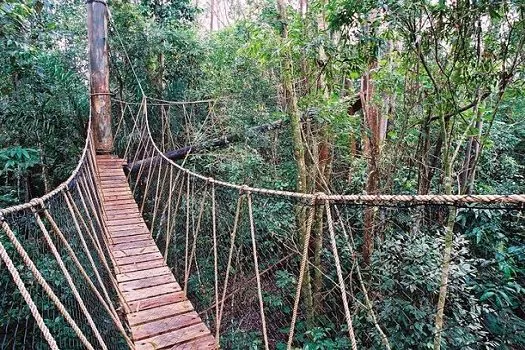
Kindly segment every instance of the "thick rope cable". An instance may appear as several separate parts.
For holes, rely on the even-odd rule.
[[[189,260],[188,262],[189,250],[189,239],[190,217],[190,176],[187,176],[186,187],[186,211],[185,244],[185,252],[184,265],[185,269],[184,271],[186,276],[188,270],[188,266]],[[186,295],[186,284],[184,287],[184,295]]]
[[[113,274],[113,272],[109,265],[107,260],[103,249],[97,234],[91,221],[89,221],[90,230],[86,222],[79,209],[76,205],[72,198],[71,194],[68,191],[68,195],[73,205],[75,211],[90,239],[93,245],[98,252],[103,264],[107,271],[111,282],[116,293],[125,312],[129,312],[129,309],[124,299]],[[81,203],[86,215],[90,215],[86,204],[79,184],[77,183],[76,189]],[[109,249],[109,244],[107,241],[105,236],[103,234],[103,238],[105,241],[106,248]],[[109,254],[110,259],[112,254]],[[118,265],[112,264],[116,267]],[[119,273],[116,270],[115,273]]]
[[[101,347],[104,350],[108,349],[106,344],[102,337],[89,312],[74,283],[72,278],[61,257],[55,245],[50,236],[48,231],[39,214],[34,207],[33,211],[36,222],[44,236],[45,241],[46,241],[62,272],[82,312]],[[40,206],[45,209],[44,203],[40,202]]]
[[[385,333],[379,324],[376,314],[373,309],[373,305],[371,301],[362,276],[361,269],[356,262],[356,272],[358,279],[359,284],[363,293],[365,301],[365,306],[368,312],[369,316],[372,320],[374,326],[378,332],[382,342],[387,350],[391,349],[390,343]],[[345,240],[351,256],[354,261],[355,259],[355,253],[354,248],[355,244],[352,235],[348,234],[344,224],[343,226],[342,222],[340,226],[342,231],[344,240]],[[342,217],[336,205],[334,208],[336,217]]]
[[[349,336],[351,343],[352,350],[357,350],[357,344],[354,332],[352,318],[349,308],[349,304],[348,302],[345,283],[343,275],[337,247],[334,225],[329,200],[325,200],[325,206],[327,218],[327,222],[330,235],[331,244],[333,252],[334,260],[339,283],[339,287],[341,291],[342,302],[344,308],[345,316],[348,327]]]
[[[84,191],[85,196],[91,209],[92,215],[89,217],[93,218],[101,232],[105,232],[105,227],[103,224],[103,215],[99,209],[95,204],[96,200],[90,190],[96,187],[90,175],[86,178],[83,173],[77,183],[77,185],[82,187]],[[97,232],[95,229],[93,232]]]
[[[171,228],[170,226],[172,218],[172,215],[176,216],[176,211],[173,215],[171,210],[172,202],[172,197],[174,189],[173,176],[173,167],[169,167],[169,184],[168,189],[167,206],[166,211],[167,209],[167,215],[165,233],[166,231],[165,243],[164,258],[164,262],[167,263],[167,256],[171,233]],[[161,229],[159,227],[159,237],[161,233]],[[164,211],[161,217],[164,216]]]
[[[200,228],[205,205],[205,201],[208,194],[208,184],[206,184],[206,187],[202,195],[199,212],[197,220],[197,224],[193,236],[192,249],[190,254],[188,266],[185,272],[184,285],[184,293],[187,293],[187,288],[189,276],[192,266],[192,262],[195,258],[196,250],[198,235],[200,231]]]
[[[28,307],[36,322],[39,329],[52,350],[60,350],[54,338],[51,334],[40,313],[36,305],[26,287],[13,263],[6,250],[2,243],[0,241],[0,255],[13,279],[14,282],[25,301]],[[0,219],[1,225],[5,232],[4,225],[8,225]]]
[[[110,243],[108,239],[109,235],[106,230],[106,226],[102,224],[103,219],[99,217],[99,213],[94,203],[89,187],[84,178],[80,178],[82,179],[77,183],[77,188],[80,195],[80,198],[84,207],[87,216],[88,215],[92,218],[94,217],[97,224],[100,230],[102,239],[103,239],[106,249],[109,250],[109,245]],[[99,241],[98,238],[97,231],[94,226],[92,220],[89,220],[90,227],[95,238]],[[92,214],[90,216],[89,213],[90,212],[85,205],[85,199],[86,199]],[[82,194],[81,187],[85,195],[85,198]],[[101,249],[102,251],[102,244],[98,243]],[[112,254],[108,254],[109,257],[112,258]]]
[[[217,239],[217,231],[216,208],[216,197],[215,186],[216,185],[212,184],[212,230],[213,244],[214,266],[214,281],[215,307],[215,320],[216,334],[215,339],[217,348],[219,345],[219,330],[218,326],[219,312],[219,301],[218,272],[218,262]]]
[[[112,308],[114,314],[117,315],[116,310],[113,309],[113,305],[111,299],[103,281],[100,275],[99,270],[96,265],[90,250],[87,244],[83,233],[76,215],[75,209],[72,207],[76,205],[72,200],[71,196],[69,192],[64,191],[63,196],[78,235],[85,253],[86,254],[94,272],[98,282],[102,289],[107,302]],[[94,248],[98,255],[100,253],[96,244],[92,241]],[[102,257],[100,257],[100,261],[102,261]]]
[[[260,313],[261,315],[262,329],[265,347],[266,350],[269,350],[269,344],[267,332],[266,319],[264,311],[264,305],[263,301],[261,281],[258,260],[255,229],[251,195],[248,191],[247,194],[248,212],[249,220],[253,255],[255,272],[256,274],[257,288],[259,300]]]
[[[109,314],[113,315],[112,311],[109,308],[108,303],[111,304],[111,301],[106,291],[105,293],[108,299],[104,299],[83,267],[74,251],[51,214],[51,212],[48,208],[44,208],[43,212],[46,219],[50,224],[54,233],[60,240],[65,247],[70,257],[73,261],[92,290],[99,299],[102,304],[106,307]],[[85,241],[81,232],[80,232],[76,218],[73,218],[75,229],[76,227],[79,234],[81,242],[84,247],[84,251],[86,254],[96,277],[104,292],[105,288],[98,272],[98,268],[96,267],[89,251],[85,245]]]
[[[88,121],[87,130],[87,134],[85,144],[81,155],[78,163],[76,167],[71,174],[68,179],[58,186],[55,189],[41,197],[37,199],[45,202],[49,200],[57,195],[64,189],[72,183],[77,176],[80,171],[82,166],[85,162],[88,152],[90,148],[90,143],[92,143],[91,120],[91,114]],[[0,216],[5,216],[9,214],[29,209],[31,209],[35,202],[31,201],[26,203],[17,205],[2,209],[0,209]]]
[[[156,170],[158,164],[159,172],[161,167],[160,161],[152,166],[148,167],[148,173],[146,179],[146,184],[143,195],[142,203],[140,207],[140,213],[143,214],[146,201],[150,187],[152,175],[155,171]],[[139,183],[137,179],[135,186]],[[152,152],[153,154],[153,150],[152,148]]]
[[[26,251],[16,237],[14,233],[7,224],[6,222],[2,222],[2,227],[11,242],[21,257],[25,264],[31,272],[37,281],[42,287],[48,296],[55,305],[66,321],[71,327],[82,343],[88,350],[94,350],[93,347],[60,300],[42,275]]]
[[[312,194],[252,187],[234,184],[207,177],[183,167],[166,156],[160,149],[155,142],[152,135],[147,112],[146,111],[143,115],[147,133],[149,139],[159,157],[163,158],[171,164],[191,176],[199,179],[203,181],[208,181],[220,186],[241,191],[243,190],[254,193],[309,200],[317,198],[322,201],[349,203],[363,205],[373,205],[377,206],[391,203],[402,204],[402,203],[419,205],[424,204],[437,204],[458,206],[475,203],[490,204],[512,204],[525,206],[525,194],[491,195],[384,195],[354,195]]]
[[[70,245],[48,209],[44,208],[43,213],[49,223],[50,223],[54,233],[58,236],[66,248],[70,256],[95,295],[115,324],[115,325],[129,345],[132,346],[133,344],[127,335],[125,330],[111,301],[99,274],[98,269],[95,265],[80,229],[78,222],[74,219],[75,223],[74,224],[80,237],[85,252],[90,262],[95,275],[102,288],[105,295],[108,299],[105,299],[98,290],[80,262],[76,254]],[[68,202],[68,207],[72,210],[69,203]]]
[[[79,208],[75,204],[74,208],[78,217],[81,221],[85,230],[88,234],[93,244],[99,252],[99,255],[103,262],[107,267],[109,272],[111,271],[105,255],[102,246],[98,237],[97,232],[91,220],[88,220],[87,224],[86,221],[81,213]],[[90,217],[90,212],[87,206],[86,201],[84,198],[83,191],[81,187],[81,184],[77,182],[76,187],[76,191],[78,194],[79,199],[86,216]],[[71,193],[67,193],[73,204],[74,202]],[[88,226],[89,222],[89,228]]]
[[[184,188],[184,174],[182,177],[180,183],[178,182],[179,176],[182,172],[178,171],[177,176],[175,180],[175,184],[179,184],[179,192],[177,197],[177,201],[173,212],[169,211],[171,217],[166,221],[169,222],[169,228],[166,233],[166,243],[164,255],[165,262],[167,262],[168,256],[169,246],[171,239],[172,233],[171,235],[172,229],[176,227],[176,223],[177,215],[180,205]],[[167,203],[170,205],[171,201]],[[174,168],[170,167],[170,170]],[[170,181],[170,187],[172,184]],[[175,189],[175,185],[173,189]]]
[[[220,331],[220,327],[222,319],[224,304],[228,287],[229,277],[233,255],[235,245],[235,241],[237,230],[239,225],[242,203],[243,195],[240,195],[237,201],[236,211],[233,226],[232,232],[230,236],[230,247],[228,257],[227,266],[226,268],[221,300],[219,314],[216,327],[216,338],[217,340]]]
[[[162,190],[164,186],[168,172],[173,169],[170,165],[165,169],[162,166],[162,161],[159,164],[159,170],[156,183],[156,185],[154,207],[151,224],[151,230],[152,236],[155,229],[155,224],[157,213],[159,209],[159,205],[163,198],[161,192],[159,196],[159,191],[163,192]],[[160,234],[162,225],[159,225],[159,229],[156,238]],[[161,175],[163,168],[164,170],[164,176],[162,176],[162,183],[160,180]]]
[[[304,280],[308,259],[311,233],[316,210],[315,201],[312,201],[310,211],[307,219],[306,228],[303,245],[302,258],[301,260],[297,287],[295,297],[294,304],[287,345],[287,349],[290,350],[292,346],[294,333],[301,294],[301,291]]]

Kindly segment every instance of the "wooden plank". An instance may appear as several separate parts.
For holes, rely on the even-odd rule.
[[[176,344],[188,341],[206,335],[211,334],[207,328],[204,324],[200,323],[195,325],[176,330],[156,336],[149,338],[144,339],[140,341],[136,342],[136,350],[151,350],[164,348],[176,345]]]
[[[139,229],[135,229],[127,231],[119,231],[115,232],[110,229],[108,229],[109,234],[110,232],[110,237],[113,238],[130,237],[130,240],[133,236],[137,236],[147,234],[151,237],[151,236],[147,227],[146,227]]]
[[[134,326],[145,323],[168,317],[193,311],[193,307],[190,302],[186,300],[181,302],[149,309],[135,312],[128,314],[128,321],[130,326]]]
[[[131,312],[126,315],[136,349],[180,348],[185,349],[215,349],[215,340],[196,312],[165,262],[140,212],[122,167],[126,162],[116,157],[97,156],[98,171],[97,184],[102,191],[104,214],[104,221],[111,243],[109,247],[115,267],[118,286],[124,301]]]
[[[102,190],[103,195],[118,195],[116,194],[127,195],[132,196],[132,192],[127,184],[115,184],[115,186],[104,188]]]
[[[119,258],[133,256],[145,254],[150,253],[157,252],[159,251],[156,245],[151,245],[149,246],[142,247],[136,248],[124,249],[120,250],[112,249],[112,253],[115,258]]]
[[[112,211],[129,210],[134,210],[137,214],[139,213],[137,204],[135,202],[131,201],[124,201],[126,202],[121,201],[120,203],[118,202],[108,202],[103,204],[104,208],[105,208]]]
[[[119,258],[115,258],[116,263],[120,266],[130,264],[134,264],[138,262],[144,262],[159,259],[163,259],[163,258],[162,254],[158,251],[156,252],[143,254],[141,255],[131,256]]]
[[[171,270],[166,266],[162,266],[162,267],[145,270],[140,271],[117,274],[116,277],[117,282],[123,282],[136,280],[145,278],[151,276],[158,276],[166,274],[171,274]]]
[[[111,176],[113,177],[103,176],[99,176],[99,182],[101,186],[102,189],[108,189],[114,186],[122,186],[129,185],[125,177],[119,177]]]
[[[170,273],[172,272],[168,270],[166,274],[158,276],[147,277],[132,281],[124,282],[119,283],[119,289],[122,291],[126,291],[139,290],[143,288],[151,287],[171,283],[176,283],[174,276]],[[180,291],[180,285],[179,287]]]
[[[147,227],[143,221],[141,222],[140,222],[132,224],[124,224],[117,226],[112,226],[107,228],[112,232],[127,231],[132,231],[138,229],[143,229],[143,228],[147,229]]]
[[[110,196],[125,196],[132,197],[132,193],[131,190],[128,185],[126,189],[126,187],[127,183],[117,182],[119,183],[114,183],[109,187],[102,188],[102,192],[106,198]]]
[[[140,241],[144,240],[148,240],[152,239],[150,234],[143,234],[134,236],[129,236],[115,237],[110,239],[112,244],[127,243]]]
[[[106,214],[106,219],[109,220],[114,220],[135,219],[142,219],[142,217],[138,214],[137,210],[129,209],[123,209],[125,210],[113,211],[107,211]]]
[[[108,218],[106,221],[107,226],[111,226],[130,225],[128,224],[134,225],[143,224],[143,219],[139,217],[135,217],[135,218],[112,219]]]
[[[168,305],[181,302],[187,300],[187,299],[183,291],[179,292],[171,293],[148,298],[149,299],[139,300],[127,303],[129,308],[132,312],[136,312],[165,305]]]
[[[119,243],[110,245],[110,249],[113,250],[118,251],[128,249],[142,248],[152,246],[156,246],[155,242],[152,240],[138,240],[140,241],[129,242]]]
[[[147,299],[147,298],[175,292],[181,291],[180,286],[176,283],[168,283],[168,284],[153,286],[154,287],[143,288],[138,290],[126,291],[122,292],[122,294],[126,300],[128,302]]]
[[[103,206],[108,210],[115,212],[124,211],[134,210],[136,214],[137,212],[140,216],[138,207],[136,203],[132,201],[121,201],[120,203],[118,202],[105,202]]]
[[[104,202],[123,201],[134,201],[134,199],[132,197],[132,196],[125,194],[110,194],[108,195],[104,195]]]
[[[138,262],[138,263],[119,266],[119,269],[120,273],[124,273],[143,270],[164,266],[164,260],[160,259],[159,260],[155,260],[144,262]]]
[[[140,340],[146,338],[152,337],[160,334],[179,329],[197,324],[202,322],[196,311],[174,316],[144,324],[136,326],[131,329],[133,336],[133,340]]]
[[[137,204],[134,200],[133,198],[117,199],[106,199],[105,197],[104,201],[104,205],[107,206],[116,206],[120,207],[122,203],[127,205],[131,204],[137,207],[138,208]]]
[[[110,205],[106,205],[104,202],[104,207],[109,208],[112,210],[106,214],[108,214],[107,219],[111,218],[114,216],[124,216],[135,215],[138,217],[142,217],[138,210],[138,207],[136,203],[134,204],[128,204],[124,206],[119,206],[119,205],[115,203],[111,203]]]
[[[171,350],[197,350],[216,349],[215,338],[211,335],[208,335],[201,337],[182,344],[178,344],[172,347]]]

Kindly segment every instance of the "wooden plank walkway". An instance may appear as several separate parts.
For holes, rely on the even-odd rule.
[[[115,275],[121,292],[129,310],[126,317],[131,330],[131,335],[137,350],[184,349],[215,349],[215,340],[184,294],[164,260],[139,212],[122,168],[123,160],[111,155],[98,155],[96,159],[98,171],[98,186],[100,186],[105,214],[105,224],[108,230],[110,249],[114,263]]]

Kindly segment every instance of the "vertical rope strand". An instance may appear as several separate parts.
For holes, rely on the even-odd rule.
[[[55,305],[64,318],[71,327],[82,343],[88,350],[95,350],[82,331],[78,326],[67,310],[35,265],[22,245],[18,240],[15,235],[6,222],[2,222],[2,227],[11,242],[32,274],[48,296]]]
[[[166,233],[166,244],[164,256],[165,258],[165,262],[167,262],[168,256],[169,246],[171,239],[172,234],[171,233],[176,226],[176,221],[177,215],[182,197],[184,186],[184,173],[181,179],[180,187],[175,208],[173,212],[170,212],[170,216],[167,221],[170,222],[169,229]],[[178,175],[175,180],[175,184],[177,184],[178,183]]]
[[[200,206],[196,227],[194,231],[193,237],[191,254],[190,254],[188,267],[186,272],[185,277],[184,285],[185,293],[187,292],[187,286],[190,272],[192,267],[192,263],[193,259],[196,259],[195,255],[196,253],[196,249],[198,236],[200,229],[202,218],[204,212],[205,200],[208,193],[208,184],[206,184],[206,188],[202,196]]]
[[[311,202],[312,206],[309,211],[306,230],[303,245],[302,257],[300,265],[299,275],[297,287],[295,297],[293,310],[288,339],[287,345],[287,349],[290,350],[292,346],[295,327],[298,310],[300,301],[301,291],[308,260],[308,256],[310,241],[311,234],[314,218],[316,210],[315,203],[315,199]]]
[[[185,277],[188,273],[188,268],[189,260],[188,262],[189,250],[189,243],[190,209],[190,176],[187,176],[186,189],[186,221],[185,244],[185,257],[184,261],[185,265]],[[184,295],[186,296],[187,289],[187,285],[185,283],[184,287],[183,292],[184,290]]]
[[[262,292],[261,282],[259,268],[257,252],[256,241],[255,228],[253,215],[251,194],[248,191],[247,195],[248,203],[248,210],[250,226],[251,237],[252,241],[253,255],[256,277],[260,309],[262,326],[263,336],[266,350],[269,350],[269,343],[267,334],[266,319],[264,311],[264,306]]]
[[[52,350],[59,350],[56,342],[54,338],[51,334],[48,328],[45,324],[43,318],[25,286],[25,285],[20,276],[1,241],[0,244],[0,255],[13,279],[14,282],[21,294],[29,308],[35,320],[45,339],[49,345]],[[2,222],[2,229],[7,223]]]
[[[93,263],[92,267],[95,274],[99,280],[105,293],[108,298],[107,302],[95,286],[91,279],[78,259],[74,251],[68,242],[47,208],[44,208],[44,214],[47,220],[51,225],[54,233],[58,236],[66,248],[70,256],[86,281],[92,290],[108,313],[128,344],[132,344],[115,310],[104,286],[101,282],[97,267]],[[86,253],[89,261],[93,262],[91,255],[86,248]],[[83,237],[80,238],[85,246],[85,241]],[[78,228],[78,222],[74,225]],[[81,232],[79,236],[82,236]]]
[[[58,251],[49,234],[49,233],[36,209],[33,209],[36,222],[44,236],[45,241],[46,241],[62,272],[84,316],[87,320],[90,327],[103,350],[107,350],[107,347],[101,335],[90,314],[85,305],[85,304],[78,291],[69,272],[66,267]],[[40,205],[43,209],[45,204],[41,201]]]
[[[351,342],[352,350],[357,350],[357,344],[354,332],[351,314],[349,309],[349,305],[346,292],[346,288],[342,272],[342,268],[340,262],[336,241],[333,220],[331,213],[330,203],[328,199],[325,202],[325,207],[327,218],[327,222],[329,230],[334,259],[340,288],[345,315],[346,320],[348,327],[349,337]]]
[[[238,198],[234,222],[232,232],[230,236],[230,247],[228,256],[228,260],[225,274],[225,278],[223,286],[222,295],[220,305],[219,315],[217,324],[216,335],[216,339],[220,338],[219,337],[220,327],[223,313],[224,305],[225,300],[228,287],[229,277],[229,273],[231,268],[231,264],[233,256],[236,235],[240,218],[242,203],[243,196],[241,194]]]
[[[212,183],[212,227],[213,243],[214,265],[214,277],[215,299],[215,319],[216,335],[215,339],[217,348],[219,345],[219,330],[218,326],[219,312],[219,305],[218,274],[218,262],[217,239],[216,211],[216,199],[215,184]]]

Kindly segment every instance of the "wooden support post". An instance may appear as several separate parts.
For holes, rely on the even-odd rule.
[[[103,0],[87,0],[87,11],[89,50],[90,74],[91,100],[92,128],[94,137],[96,153],[100,154],[111,153],[113,150],[113,138],[111,126],[111,103],[109,85],[109,75],[107,33],[107,3]]]

